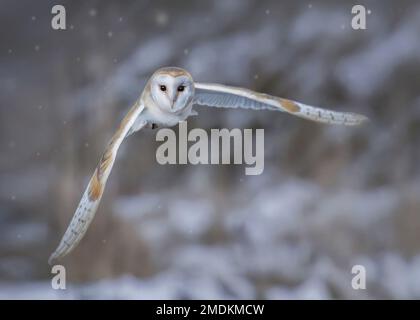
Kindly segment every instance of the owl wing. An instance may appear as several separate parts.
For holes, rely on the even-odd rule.
[[[133,132],[142,129],[147,123],[146,119],[142,119],[141,114],[144,109],[144,105],[138,100],[123,119],[118,129],[112,137],[100,160],[98,165],[95,170],[82,197],[71,221],[57,249],[53,252],[48,261],[50,265],[56,260],[66,255],[75,248],[86,232],[88,227],[93,219],[101,199],[107,180],[112,168],[119,148],[124,138]]]
[[[334,124],[350,125],[358,125],[369,120],[368,118],[359,114],[347,112],[339,112],[306,105],[302,103],[266,94],[256,92],[248,89],[217,84],[203,83],[195,83],[195,88],[194,103],[201,105],[205,105],[214,107],[233,108],[240,108],[258,110],[273,110],[286,112],[303,118],[318,122]]]

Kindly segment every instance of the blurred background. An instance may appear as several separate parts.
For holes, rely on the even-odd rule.
[[[420,3],[416,1],[268,1],[246,0],[210,1],[9,1],[1,0],[0,17],[0,298],[69,299],[180,299],[184,298],[283,299],[304,298],[328,299],[420,298],[420,54]],[[199,116],[188,120],[188,128],[265,128],[265,170],[261,176],[246,176],[241,165],[159,165],[156,161],[156,130],[146,130],[129,137],[121,148],[96,217],[79,246],[61,262],[66,266],[67,291],[51,290],[51,271],[46,259],[59,242],[108,140],[154,70],[164,66],[180,66],[190,71],[196,81],[236,85],[322,107],[361,113],[371,117],[371,124],[355,128],[321,125],[280,113],[213,109],[196,106]],[[351,29],[351,7],[362,3],[369,11],[366,30]],[[56,31],[51,28],[52,5],[64,4],[67,14],[67,31]],[[352,290],[352,266],[357,264],[365,266],[367,274],[366,290]]]

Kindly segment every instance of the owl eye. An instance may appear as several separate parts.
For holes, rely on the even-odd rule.
[[[165,85],[160,85],[160,90],[164,92],[165,92],[167,88],[166,87]]]
[[[179,87],[178,85],[177,91],[179,92],[183,92],[185,88],[185,86],[184,85],[180,85]]]

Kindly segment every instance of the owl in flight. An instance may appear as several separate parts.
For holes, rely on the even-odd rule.
[[[115,160],[119,148],[124,138],[145,127],[166,126],[173,126],[197,113],[192,109],[194,104],[225,108],[240,108],[258,110],[271,110],[280,111],[318,122],[351,126],[360,124],[369,120],[365,116],[353,113],[339,112],[318,108],[294,101],[256,92],[242,88],[215,84],[194,82],[190,74],[181,68],[167,67],[156,71],[147,83],[142,93],[122,121],[118,129],[112,137],[101,158],[91,178],[72,219],[60,243],[49,259],[50,264],[69,253],[75,248],[86,232],[88,227],[93,219],[104,191],[105,186]]]

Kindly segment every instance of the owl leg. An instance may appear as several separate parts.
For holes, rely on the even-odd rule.
[[[146,126],[146,128],[154,129],[158,128],[158,125],[155,123],[148,123]]]

